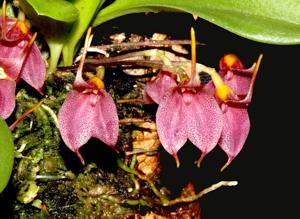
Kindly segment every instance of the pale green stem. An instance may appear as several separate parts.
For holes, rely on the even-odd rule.
[[[51,117],[52,117],[53,121],[53,122],[58,129],[58,120],[57,116],[53,110],[48,106],[44,104],[42,104],[41,107],[42,108],[47,112],[48,112]]]
[[[63,46],[63,42],[59,41],[61,40],[53,39],[49,39],[49,38],[45,40],[47,41],[50,51],[50,56],[49,60],[48,73],[53,74],[51,73],[55,72],[57,66],[61,55],[61,53]]]
[[[131,173],[135,175],[139,178],[147,182],[149,185],[154,194],[158,197],[163,205],[166,205],[169,201],[156,187],[154,183],[151,180],[137,172],[136,170],[132,169],[126,165],[119,159],[117,159],[117,163],[120,168],[129,173]]]
[[[130,176],[133,182],[134,182],[135,188],[133,192],[135,193],[136,192],[140,189],[140,187],[139,183],[135,177],[134,173],[133,175],[132,173],[131,176]],[[135,165],[137,161],[137,156],[135,153],[132,157],[131,163],[130,164],[130,168],[133,169],[134,169]]]

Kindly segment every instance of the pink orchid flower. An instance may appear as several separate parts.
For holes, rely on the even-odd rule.
[[[3,7],[3,15],[0,19],[1,34],[0,41],[0,116],[6,119],[11,115],[15,107],[15,95],[16,83],[21,79],[25,80],[30,85],[40,92],[46,78],[46,68],[40,52],[38,48],[34,42],[36,35],[31,33],[26,25],[16,19],[5,17],[5,7]]]
[[[248,69],[245,68],[237,57],[231,54],[225,55],[220,62],[220,75],[213,69],[202,65],[196,66],[195,53],[192,43],[192,66],[190,80],[181,82],[177,85],[175,74],[168,72],[161,71],[157,77],[146,85],[145,90],[145,100],[157,102],[159,105],[156,116],[158,134],[163,147],[176,159],[177,165],[179,165],[177,153],[188,139],[202,152],[197,163],[198,167],[203,159],[218,143],[228,156],[228,161],[221,170],[228,166],[241,150],[249,132],[250,124],[246,106],[250,103],[255,79],[262,56],[259,58],[258,62]],[[196,74],[196,67],[198,72],[206,72],[211,76],[212,82],[205,85],[201,85],[199,75]]]
[[[221,137],[218,143],[220,147],[224,150],[228,157],[228,161],[221,169],[222,172],[232,161],[240,152],[243,147],[250,130],[250,122],[247,110],[247,107],[251,100],[253,89],[254,83],[262,56],[260,56],[257,62],[250,69],[245,69],[243,65],[237,56],[233,54],[226,54],[220,61],[220,74],[226,84],[228,84],[233,91],[237,96],[234,100],[230,100],[226,101],[221,104],[223,111],[224,122],[224,126],[222,132]]]
[[[86,39],[83,55],[77,72],[72,91],[69,93],[60,109],[58,114],[59,128],[62,138],[66,145],[74,152],[75,152],[83,164],[85,163],[79,151],[80,148],[92,137],[98,138],[101,141],[114,149],[118,139],[119,122],[118,119],[116,106],[112,98],[105,90],[102,80],[96,76],[85,82],[82,77],[82,72],[84,60],[88,48],[91,42],[90,29]]]
[[[159,103],[158,109],[156,115],[156,119],[158,134],[162,145],[168,153],[170,153],[175,159],[178,167],[179,165],[179,160],[177,156],[177,152],[185,143],[188,139],[202,152],[200,160],[216,146],[221,134],[223,127],[223,115],[218,103],[213,94],[202,85],[201,85],[199,76],[196,72],[196,66],[195,43],[192,43],[192,65],[191,76],[189,80],[181,82],[180,84],[175,86],[171,85],[169,89],[164,93],[162,98],[158,101]],[[191,29],[192,42],[195,42],[194,30]],[[152,94],[148,90],[148,94]]]

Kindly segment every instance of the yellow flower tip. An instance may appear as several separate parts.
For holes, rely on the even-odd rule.
[[[180,161],[177,155],[175,155],[174,158],[176,162],[176,167],[179,168],[180,166]]]
[[[223,58],[223,63],[230,69],[235,65],[240,62],[239,58],[234,54],[226,54]]]
[[[37,32],[35,32],[29,42],[27,46],[29,48],[33,45],[35,40],[37,36]]]
[[[26,35],[29,31],[29,27],[24,23],[26,22],[21,21],[17,21],[17,26],[21,31],[22,33]]]
[[[92,28],[90,25],[87,30],[86,39],[89,39],[91,35]]]
[[[254,70],[253,75],[256,75],[258,72],[261,62],[262,58],[263,58],[263,54],[260,54],[256,63],[256,65]]]
[[[3,0],[2,7],[2,19],[4,19],[5,21],[6,13],[6,0]]]
[[[220,172],[222,172],[230,165],[231,161],[232,160],[228,160],[223,166],[220,170]]]
[[[97,88],[98,89],[100,90],[105,88],[104,83],[102,80],[97,77],[95,77],[91,78],[89,81],[88,79],[88,83],[95,85]]]
[[[2,4],[2,36],[5,36],[6,32],[6,1],[4,0]]]
[[[206,155],[206,153],[202,153],[199,159],[195,161],[196,166],[197,166],[199,169],[203,160]]]
[[[194,79],[196,74],[196,40],[195,31],[193,27],[192,26],[190,30],[191,40],[191,61],[192,59],[191,64],[191,69],[192,79]]]
[[[220,100],[224,102],[229,99],[230,95],[233,93],[231,88],[227,85],[224,83],[222,84],[217,87],[216,88],[215,92],[215,96],[220,99]]]

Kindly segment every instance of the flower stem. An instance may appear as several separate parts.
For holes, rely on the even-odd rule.
[[[139,188],[140,190],[140,185],[137,179],[136,179],[134,174],[130,174],[132,175],[130,176],[133,182],[134,182],[135,188],[133,192],[134,193],[138,192]],[[133,169],[137,161],[137,156],[135,153],[132,157],[130,165],[130,168]]]
[[[58,128],[58,120],[57,116],[53,110],[48,106],[44,104],[42,104],[41,107],[42,108],[47,112],[48,112],[51,117],[52,117],[54,125]]]
[[[20,122],[28,115],[37,109],[42,105],[43,101],[42,99],[40,102],[36,104],[20,116],[9,128],[12,132]]]

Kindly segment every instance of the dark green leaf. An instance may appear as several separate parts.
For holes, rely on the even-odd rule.
[[[9,181],[13,166],[14,156],[14,148],[12,136],[10,131],[5,121],[0,117],[0,193],[3,191]]]
[[[96,26],[102,23],[117,17],[128,14],[141,12],[174,11],[188,12],[207,20],[215,24],[236,34],[246,38],[261,42],[275,44],[300,44],[300,0],[287,0],[283,1],[269,0],[115,0],[112,4],[101,10],[94,21],[93,26]]]

